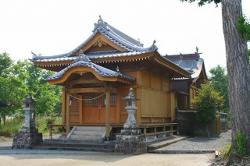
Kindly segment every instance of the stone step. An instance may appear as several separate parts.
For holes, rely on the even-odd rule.
[[[105,131],[105,127],[101,127],[89,126],[75,126],[74,129],[75,127],[75,131],[91,131],[104,132]]]
[[[72,135],[96,135],[103,136],[101,135],[106,133],[104,132],[105,133],[94,131],[74,131],[73,130]]]
[[[103,142],[105,135],[105,127],[87,126],[74,126],[70,133],[68,134],[67,139],[68,140],[75,140],[85,142],[99,143]]]
[[[88,143],[102,143],[104,141],[102,137],[97,137],[99,138],[95,137],[85,137],[73,136],[68,139],[70,140],[75,140]]]
[[[45,145],[39,145],[32,148],[35,149],[41,149],[45,150],[43,149],[50,150],[74,150],[89,151],[106,152],[113,152],[114,150],[114,146],[102,146],[104,145],[97,146],[96,144],[94,145],[84,145],[74,144],[76,145],[72,144],[67,144],[61,145],[63,144],[57,144],[49,145],[43,144]]]

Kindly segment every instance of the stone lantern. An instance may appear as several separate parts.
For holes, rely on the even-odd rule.
[[[34,103],[35,103],[34,99],[30,96],[28,96],[24,101],[24,109],[23,107],[24,112],[24,116],[25,116],[23,125],[19,132],[17,133],[13,139],[13,141],[12,148],[23,149],[28,148],[32,148],[32,146],[40,144],[42,141],[42,134],[38,132],[37,128],[35,126],[35,116]]]
[[[127,111],[128,115],[126,122],[124,125],[124,129],[132,129],[136,128],[136,124],[135,113],[137,109],[136,104],[136,98],[133,92],[133,90],[131,87],[129,90],[128,96],[127,96],[124,98],[126,102],[126,105],[125,110]]]
[[[24,101],[24,106],[23,111],[24,109],[24,115],[25,117],[23,126],[26,130],[30,130],[35,127],[35,121],[34,106],[34,98],[33,100],[32,96],[28,96]]]
[[[135,113],[137,109],[136,104],[136,100],[137,100],[133,92],[133,89],[131,88],[130,87],[128,95],[124,98],[126,102],[126,106],[125,109],[128,113],[128,116],[126,121],[121,132],[121,133],[116,136],[116,143],[115,148],[116,152],[120,152],[126,154],[136,154],[143,153],[147,152],[147,146],[145,142],[145,137],[142,133],[141,135],[141,130],[138,128],[137,128],[135,116]]]

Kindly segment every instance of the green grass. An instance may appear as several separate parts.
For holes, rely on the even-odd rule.
[[[222,151],[222,155],[224,160],[228,159],[230,155],[232,152],[232,146],[233,145],[229,144],[227,146],[226,145]]]
[[[0,125],[0,136],[12,137],[18,132],[22,125],[22,121],[24,121],[20,118],[14,118],[16,119],[8,120],[6,121],[5,125],[3,124]]]
[[[0,136],[11,137],[13,137],[21,128],[23,123],[23,119],[21,118],[14,118],[16,119],[7,120],[4,126],[2,123],[0,126]],[[36,125],[38,129],[39,132],[43,133],[43,135],[49,135],[49,130],[48,126],[50,123],[60,125],[62,121],[61,118],[62,117],[55,117],[43,116],[39,116],[37,117],[36,118]],[[54,130],[53,129],[53,133],[58,133],[62,132],[58,129]]]
[[[51,117],[43,116],[39,116],[38,118],[37,116],[36,125],[38,128],[39,132],[43,133],[43,135],[49,135],[49,130],[48,126],[49,124],[53,124],[60,125],[62,121],[61,117]],[[53,133],[60,133],[60,130],[56,129],[57,130],[53,130]]]

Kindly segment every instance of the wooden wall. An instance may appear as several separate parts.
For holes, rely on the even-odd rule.
[[[168,77],[164,77],[163,73],[148,71],[149,70],[146,70],[142,71],[138,71],[137,76],[137,96],[140,100],[136,103],[139,107],[138,112],[140,113],[140,117],[141,117],[139,121],[141,123],[159,123],[168,122],[175,119],[175,107],[176,103],[175,98],[175,94],[172,92],[170,92],[170,81]]]

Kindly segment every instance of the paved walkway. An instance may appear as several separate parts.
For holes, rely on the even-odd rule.
[[[227,145],[231,143],[231,132],[229,129],[229,131],[222,133],[221,133],[219,137],[214,138],[196,137],[192,138],[188,138],[186,139],[170,145],[160,148],[154,151],[156,153],[203,153],[214,152],[215,150],[219,150],[224,148]]]
[[[125,155],[113,153],[88,152],[70,151],[51,151],[53,150],[48,151],[44,150],[42,153],[41,151],[35,155],[35,150],[29,150],[25,150],[25,154],[4,154],[0,154],[0,165],[7,166],[52,166],[56,165],[65,166],[83,166],[81,165],[88,166],[135,166],[139,165],[140,166],[181,166],[184,162],[186,166],[207,166],[211,164],[210,160],[211,161],[214,156],[213,154],[154,154],[130,155]]]

